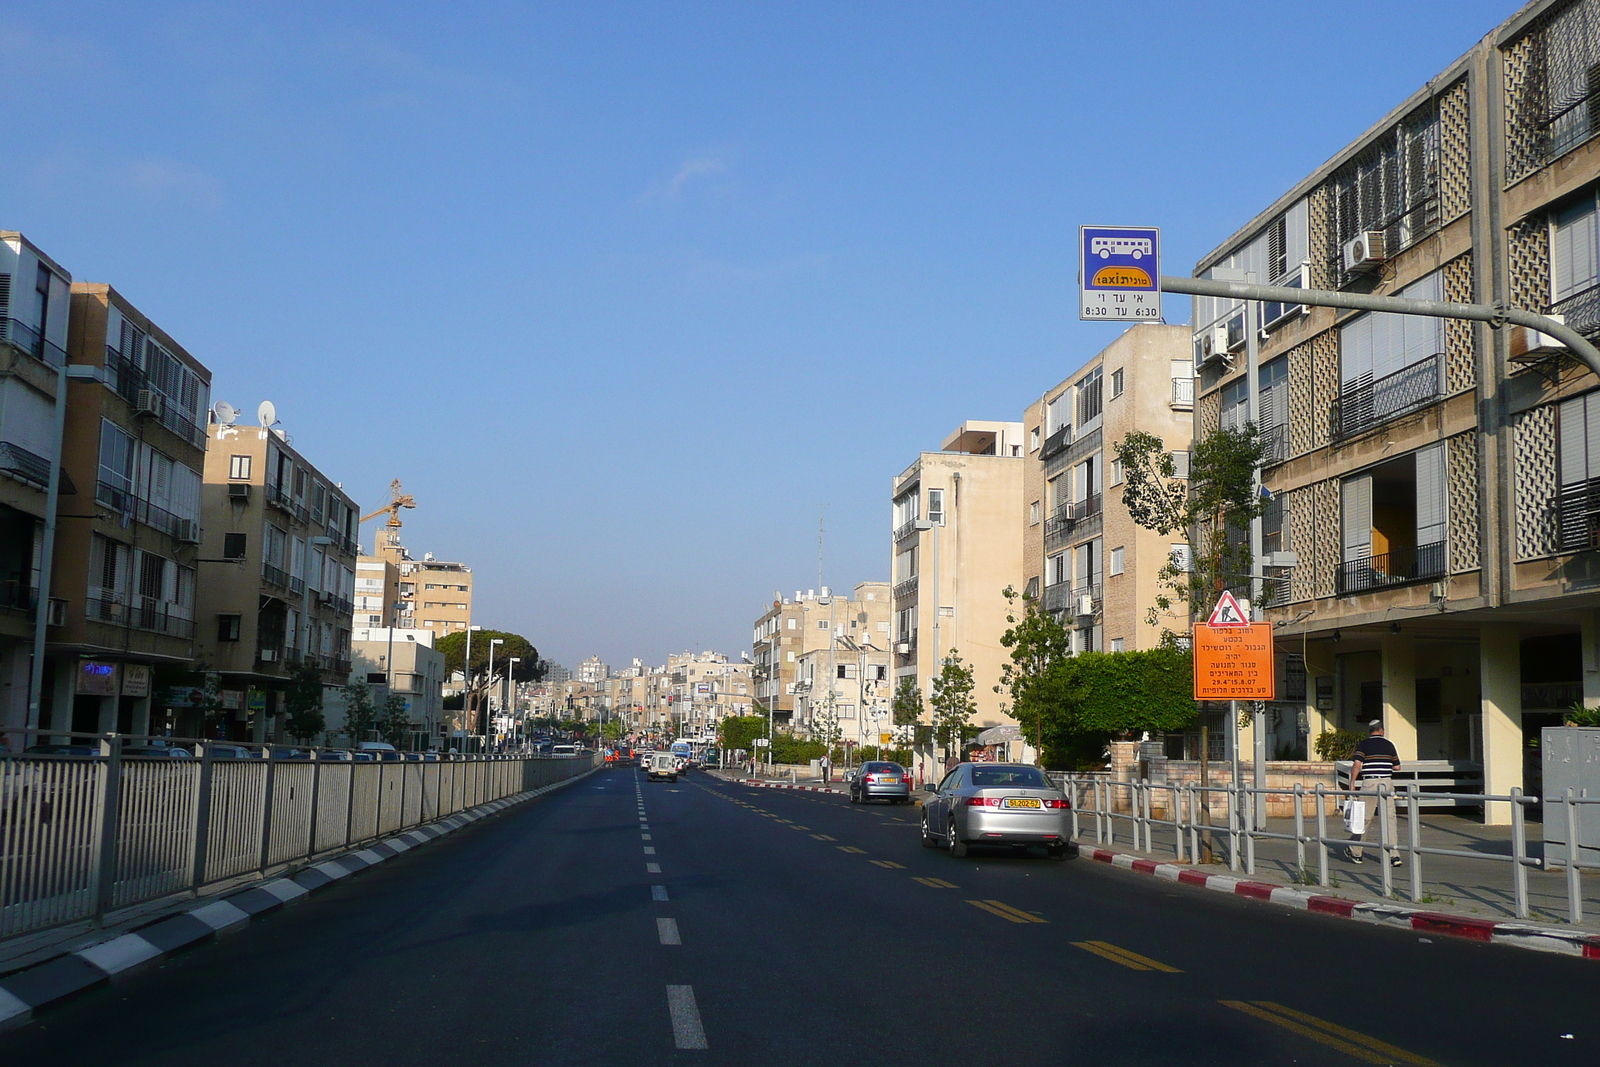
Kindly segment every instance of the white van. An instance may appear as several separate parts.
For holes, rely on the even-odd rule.
[[[551,756],[558,758],[575,758],[578,751],[577,746],[572,744],[555,744],[551,750]]]
[[[647,775],[649,780],[654,780],[662,778],[675,783],[678,776],[677,758],[671,752],[652,752],[649,757],[647,768]]]

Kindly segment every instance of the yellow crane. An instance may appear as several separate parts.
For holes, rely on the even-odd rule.
[[[391,499],[388,504],[361,518],[360,522],[364,523],[386,513],[390,516],[385,526],[390,530],[389,541],[392,545],[398,541],[398,531],[402,525],[399,515],[401,509],[406,508],[414,509],[416,505],[414,497],[404,492],[400,479],[394,479],[390,485]]]

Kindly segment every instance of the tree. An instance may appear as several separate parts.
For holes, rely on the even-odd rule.
[[[390,694],[385,699],[381,714],[377,723],[377,728],[383,740],[398,748],[406,747],[409,743],[412,726],[407,700],[396,694]]]
[[[974,682],[972,667],[963,662],[957,650],[953,649],[942,661],[940,672],[933,682],[928,702],[933,712],[935,738],[944,744],[950,757],[958,759],[970,718],[977,711],[972,697]]]
[[[1059,715],[1060,688],[1050,676],[1051,667],[1071,657],[1071,638],[1057,615],[1041,610],[1036,599],[1016,592],[1015,588],[1009,587],[1002,592],[1008,602],[1007,622],[1011,626],[1002,635],[1000,644],[1010,650],[1010,661],[1002,665],[1001,683],[993,687],[997,693],[1007,691],[1010,697],[1010,712],[1027,734],[1034,735],[1036,747],[1043,748],[1043,728],[1046,718]]]
[[[1152,625],[1160,625],[1163,616],[1178,623],[1183,634],[1188,632],[1191,614],[1206,607],[1221,591],[1246,581],[1253,565],[1248,535],[1249,523],[1265,511],[1266,501],[1257,491],[1255,477],[1264,448],[1254,425],[1248,424],[1240,429],[1216,429],[1192,448],[1187,481],[1177,477],[1177,463],[1160,438],[1142,431],[1129,432],[1114,448],[1124,474],[1123,502],[1135,524],[1163,535],[1183,532],[1189,539],[1188,559],[1171,558],[1158,574],[1159,592],[1146,620]],[[1164,627],[1163,641],[1174,644],[1180,633]]]
[[[344,731],[349,745],[354,748],[362,741],[369,740],[376,727],[376,714],[370,685],[363,679],[351,683],[345,691],[345,724]]]
[[[893,694],[891,709],[894,725],[899,728],[910,729],[918,723],[923,712],[923,701],[921,691],[914,676],[905,676],[900,679]]]
[[[761,716],[747,716],[733,717],[723,720],[719,728],[719,746],[726,750],[743,750],[747,752],[754,750],[754,739],[767,736],[767,719]]]
[[[308,663],[303,663],[296,667],[288,683],[285,693],[287,714],[285,728],[287,733],[303,743],[310,741],[323,733],[327,725],[323,709],[323,686],[320,669]]]

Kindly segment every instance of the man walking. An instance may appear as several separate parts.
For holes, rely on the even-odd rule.
[[[1359,745],[1353,755],[1350,789],[1359,791],[1366,804],[1365,818],[1351,825],[1351,843],[1346,854],[1351,863],[1363,863],[1363,850],[1360,844],[1366,828],[1366,819],[1378,815],[1377,806],[1380,801],[1379,786],[1387,787],[1381,800],[1384,805],[1383,819],[1379,820],[1380,838],[1382,826],[1387,825],[1393,837],[1396,833],[1396,808],[1392,784],[1394,772],[1401,766],[1396,748],[1384,735],[1383,721],[1375,719],[1369,723],[1369,737]],[[1394,866],[1400,866],[1402,861],[1397,853],[1390,851],[1389,862]]]

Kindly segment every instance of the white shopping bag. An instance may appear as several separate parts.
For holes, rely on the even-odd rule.
[[[1351,798],[1346,803],[1344,815],[1344,822],[1347,830],[1354,835],[1364,834],[1367,818],[1367,800],[1360,798]]]

